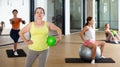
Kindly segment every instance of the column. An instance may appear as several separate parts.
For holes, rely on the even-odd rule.
[[[93,17],[94,22],[94,26],[93,26],[95,30],[95,0],[87,0],[87,18],[89,16]]]
[[[70,0],[65,0],[65,35],[71,34],[70,33]]]
[[[35,0],[35,9],[36,7],[40,7],[44,8],[45,12],[45,15],[43,19],[47,21],[47,0]]]
[[[120,4],[120,0],[118,0],[118,31],[120,31],[120,6],[119,8]]]

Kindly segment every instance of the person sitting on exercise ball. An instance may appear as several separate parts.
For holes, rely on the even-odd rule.
[[[100,46],[101,54],[101,58],[104,58],[103,54],[103,50],[105,45],[105,42],[103,41],[96,41],[95,38],[95,30],[93,26],[94,24],[93,18],[91,17],[87,17],[87,22],[83,28],[80,32],[80,36],[84,43],[84,46],[86,46],[92,49],[92,59],[91,64],[95,64],[95,62],[96,50],[97,46]]]
[[[110,26],[107,22],[107,24],[105,24],[104,32],[106,36],[106,41],[113,42],[114,40],[115,44],[116,42],[117,44],[120,39],[118,34],[117,31],[110,30]]]

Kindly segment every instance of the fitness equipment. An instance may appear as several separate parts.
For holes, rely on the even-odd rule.
[[[54,46],[56,43],[56,38],[53,36],[48,36],[47,38],[47,42],[48,46]]]
[[[86,60],[91,60],[92,58],[91,59],[92,53],[92,49],[89,48],[83,45],[79,48],[79,55],[81,59]],[[99,59],[101,55],[101,51],[99,47],[97,46],[96,52],[96,56],[95,59]]]
[[[112,34],[115,35],[117,34],[117,32],[113,30],[112,29]]]

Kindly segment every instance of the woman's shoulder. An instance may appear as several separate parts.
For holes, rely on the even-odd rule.
[[[30,22],[26,25],[29,26],[31,27],[33,23],[34,22]]]
[[[52,24],[54,23],[45,21],[45,24],[49,26],[50,25],[54,25]]]
[[[44,23],[49,24],[51,22],[45,21],[43,21]]]
[[[87,26],[84,26],[85,29],[89,29],[91,27]]]
[[[23,19],[18,17],[18,18],[16,19],[21,20]]]
[[[83,31],[87,31],[89,28],[89,26],[84,26],[83,29]]]
[[[10,21],[14,19],[12,18],[10,18]]]
[[[107,33],[111,31],[110,29],[104,29],[104,32]]]

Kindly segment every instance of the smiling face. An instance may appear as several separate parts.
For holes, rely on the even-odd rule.
[[[44,9],[42,8],[36,8],[35,13],[35,18],[41,20],[42,20],[43,17],[45,13],[44,14]]]

